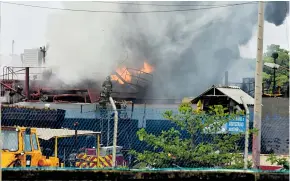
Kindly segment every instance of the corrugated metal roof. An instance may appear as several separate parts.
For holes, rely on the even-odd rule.
[[[236,89],[240,89],[240,87],[238,86],[218,86],[221,88],[227,88]]]
[[[254,105],[254,98],[253,98],[245,92],[238,87],[233,88],[229,87],[228,88],[222,87],[217,87],[217,89],[232,99],[239,104],[243,104],[241,98],[242,97],[244,102],[246,103],[244,104],[250,105]]]
[[[217,89],[224,94],[229,97],[233,100],[239,104],[243,104],[241,98],[242,96],[244,101],[247,105],[254,105],[254,98],[253,98],[237,86],[214,86],[214,85],[208,89],[198,96],[191,101],[192,102],[197,102],[200,98],[211,90],[215,88]]]
[[[39,128],[35,128],[37,129],[37,133],[39,138],[44,140],[48,140],[52,138],[57,136],[57,137],[74,136],[75,134],[75,130],[61,129],[53,129]],[[89,131],[79,130],[77,132],[78,135],[93,134],[100,134],[100,132]]]

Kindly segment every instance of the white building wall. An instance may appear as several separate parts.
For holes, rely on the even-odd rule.
[[[42,60],[41,51],[38,49],[25,49],[23,55],[23,67],[41,67],[42,65]],[[41,79],[41,77],[40,73],[42,73],[42,69],[40,68],[31,68],[30,71],[31,76],[30,79],[33,79],[32,75],[37,74],[37,79]]]

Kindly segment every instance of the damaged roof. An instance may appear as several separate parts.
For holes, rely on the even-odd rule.
[[[192,100],[191,102],[193,103],[197,103],[200,98],[205,95],[213,89],[216,89],[226,96],[227,96],[237,103],[238,104],[243,104],[241,97],[243,98],[244,103],[251,106],[254,105],[254,98],[252,97],[237,86],[214,86],[214,85],[208,89],[200,95],[193,99]],[[217,94],[216,96],[218,96]]]

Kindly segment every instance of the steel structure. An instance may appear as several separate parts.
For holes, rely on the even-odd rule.
[[[51,70],[45,67],[14,67],[4,66],[2,72],[3,72],[2,77],[0,89],[1,97],[5,96],[8,91],[10,100],[14,95],[13,101],[6,101],[12,103],[26,101],[59,102],[76,102],[91,103],[98,102],[99,98],[100,88],[96,86],[99,83],[95,82],[95,87],[89,89],[87,88],[62,88],[60,87],[66,83],[60,81],[58,86],[52,87],[47,87],[46,84],[48,78],[52,75]],[[140,97],[142,98],[147,88],[151,84],[153,77],[153,75],[137,69],[131,68],[127,68],[120,74],[114,71],[114,73],[118,78],[118,80],[113,81],[113,86],[112,97],[116,100],[134,100]],[[43,73],[35,73],[32,69],[44,69]],[[37,76],[49,76],[43,79],[46,80],[37,80]],[[125,78],[126,76],[130,76],[130,81],[126,81]],[[15,94],[19,95],[17,99],[15,98]],[[23,86],[24,91],[20,90]],[[45,74],[46,71],[50,74]]]

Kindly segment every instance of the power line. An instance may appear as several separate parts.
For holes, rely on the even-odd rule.
[[[202,10],[215,9],[220,8],[237,6],[241,5],[254,4],[258,4],[255,2],[250,2],[233,4],[223,5],[211,7],[198,8],[190,9],[185,9],[167,10],[162,10],[144,11],[108,11],[92,10],[78,9],[60,8],[51,7],[32,5],[25,4],[10,2],[3,2],[1,3],[8,4],[22,6],[35,8],[48,9],[58,10],[67,11],[83,12],[94,13],[106,13],[125,14],[136,14],[155,13],[159,13],[178,12],[195,11]]]
[[[97,3],[114,4],[126,5],[130,5],[143,6],[141,5],[148,6],[156,6],[171,7],[169,6],[174,7],[179,7],[190,6],[199,7],[197,6],[202,7],[214,7],[224,5],[230,5],[232,4],[227,4],[211,5],[201,5],[185,4],[163,4],[147,3],[142,3],[126,2],[120,2],[104,1],[94,1],[92,2]]]

